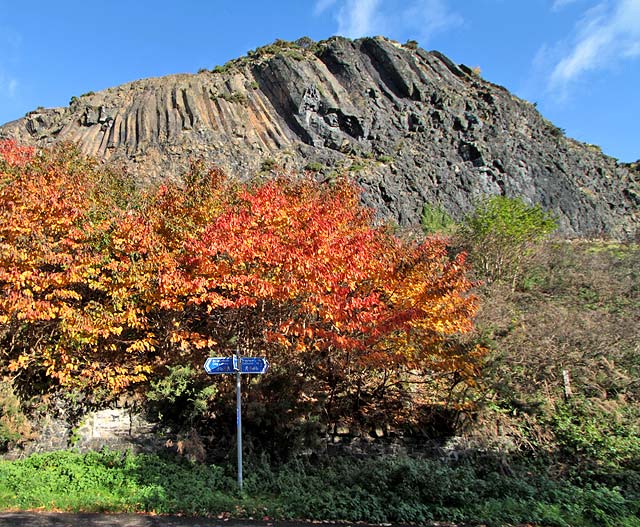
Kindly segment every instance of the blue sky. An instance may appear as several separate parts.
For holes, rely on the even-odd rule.
[[[506,87],[515,94],[536,104],[543,115],[576,139],[601,146],[604,152],[626,162],[640,159],[640,0],[273,0],[269,1],[183,0],[138,0],[0,1],[0,124],[18,118],[36,107],[66,106],[71,97],[141,78],[212,68],[278,38],[293,40],[306,35],[317,41],[338,34],[350,37],[381,35],[403,42],[413,38],[425,49],[438,49],[458,63],[480,68],[483,78]]]

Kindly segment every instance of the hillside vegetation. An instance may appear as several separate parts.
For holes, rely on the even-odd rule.
[[[0,506],[8,507],[175,512],[392,522],[464,521],[494,524],[535,522],[541,525],[633,525],[640,505],[640,334],[640,251],[636,245],[602,241],[566,241],[553,237],[554,217],[519,200],[497,197],[481,200],[463,222],[455,223],[441,210],[425,205],[422,233],[407,233],[376,222],[358,203],[358,191],[346,178],[319,185],[310,177],[229,182],[220,171],[194,164],[183,183],[139,193],[123,175],[79,154],[70,146],[38,150],[0,143],[0,370],[0,447],[10,449],[38,437],[38,416],[74,407],[75,415],[110,404],[121,395],[142,397],[149,412],[209,450],[232,443],[228,415],[235,389],[230,379],[206,377],[201,366],[206,356],[241,353],[267,356],[273,365],[268,375],[246,381],[246,413],[252,441],[247,447],[251,475],[244,496],[234,494],[232,464],[223,457],[204,464],[154,456],[54,453],[0,465]],[[342,461],[307,454],[319,446],[326,428],[339,422],[366,429],[377,427],[443,447],[436,458],[385,458]],[[198,434],[204,424],[215,427],[214,437]],[[166,473],[181,474],[179,483],[169,483]]]

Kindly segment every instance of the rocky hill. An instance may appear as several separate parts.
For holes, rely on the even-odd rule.
[[[248,178],[262,172],[310,170],[325,180],[347,171],[364,187],[364,201],[381,215],[405,226],[417,226],[425,203],[440,205],[459,219],[481,195],[500,193],[538,203],[558,216],[561,232],[568,236],[609,236],[626,238],[638,235],[640,196],[637,171],[603,154],[598,147],[574,141],[538,113],[535,106],[512,95],[505,88],[492,84],[464,65],[456,65],[440,53],[424,51],[409,41],[405,46],[381,37],[352,40],[336,37],[317,44],[305,38],[295,43],[278,41],[212,70],[143,80],[74,98],[67,108],[36,109],[23,118],[0,127],[0,137],[13,137],[25,143],[44,145],[60,141],[77,141],[85,152],[106,160],[125,163],[144,183],[179,177],[191,158],[202,158],[225,168],[233,177]]]

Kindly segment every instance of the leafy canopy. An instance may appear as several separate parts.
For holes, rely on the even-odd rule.
[[[469,292],[464,254],[450,259],[444,239],[431,238],[421,243],[402,241],[383,227],[373,225],[371,212],[359,206],[359,191],[345,179],[330,187],[306,178],[279,178],[263,183],[228,182],[220,171],[194,164],[183,185],[169,184],[137,199],[128,182],[67,146],[48,151],[25,150],[12,143],[3,143],[0,160],[0,321],[1,369],[20,380],[89,391],[95,396],[108,397],[161,376],[176,365],[200,367],[208,355],[228,355],[240,347],[245,354],[265,354],[284,375],[305,370],[307,382],[300,392],[359,393],[377,383],[378,393],[406,370],[455,373],[457,381],[473,382],[480,351],[460,345],[456,335],[470,331],[477,304]]]

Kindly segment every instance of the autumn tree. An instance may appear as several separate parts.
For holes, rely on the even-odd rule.
[[[166,184],[138,199],[130,182],[66,146],[49,151],[35,151],[4,143],[0,155],[0,340],[3,371],[19,379],[82,390],[107,397],[132,388],[145,388],[150,380],[167,375],[171,367],[190,365],[200,372],[208,355],[265,354],[273,364],[271,379],[282,379],[294,402],[311,401],[327,415],[366,411],[391,393],[433,404],[438,395],[405,387],[410,379],[440,378],[436,389],[474,382],[480,351],[457,338],[470,330],[476,307],[463,256],[449,257],[445,240],[431,237],[422,243],[404,242],[383,226],[374,224],[372,212],[360,206],[358,189],[345,179],[326,186],[304,177],[277,178],[266,182],[242,183],[226,180],[220,171],[195,163],[182,184]]]
[[[103,169],[68,145],[51,150],[34,152],[9,142],[2,144],[0,163],[0,319],[3,369],[27,383],[51,384],[52,380],[65,386],[100,387],[109,392],[144,379],[149,368],[146,361],[126,360],[127,343],[123,334],[124,327],[140,330],[130,284],[120,282],[118,276],[134,257],[132,253],[116,262],[117,257],[126,252],[125,240],[131,242],[144,237],[144,229],[133,213],[119,209],[118,202],[129,191],[113,192],[113,187],[126,185],[123,179]],[[129,235],[139,227],[138,237]],[[113,251],[120,245],[121,253]]]
[[[449,259],[444,240],[433,238],[422,244],[404,244],[384,227],[373,227],[371,212],[360,207],[358,190],[346,180],[326,187],[305,178],[297,180],[277,179],[258,186],[221,187],[218,201],[219,215],[184,240],[184,247],[177,255],[178,265],[170,276],[161,276],[161,295],[166,306],[185,314],[175,319],[176,331],[173,339],[183,347],[213,346],[217,354],[232,354],[239,346],[244,354],[267,354],[277,371],[286,370],[287,375],[300,383],[300,396],[325,398],[329,407],[339,399],[352,401],[358,408],[367,391],[383,394],[405,369],[457,373],[459,379],[473,379],[477,356],[459,346],[453,336],[470,330],[476,302],[466,294],[471,286],[465,275],[464,256]]]

